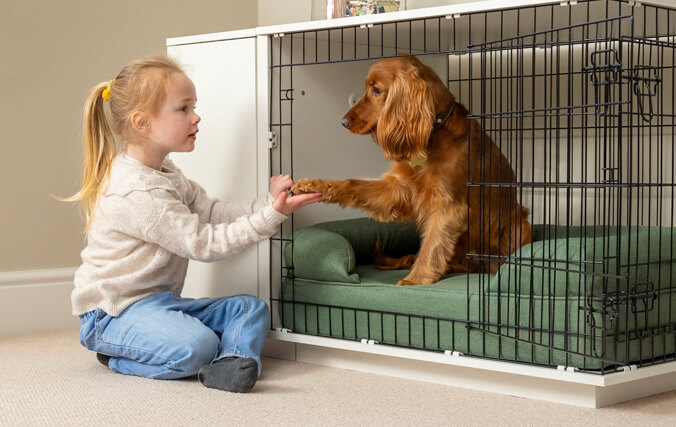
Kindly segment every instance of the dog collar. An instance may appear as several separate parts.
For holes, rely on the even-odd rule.
[[[436,116],[433,127],[432,133],[441,127],[448,119],[452,113],[456,104],[454,100],[451,100],[446,108],[444,112]],[[421,156],[414,156],[408,161],[412,167],[419,166],[425,167],[427,163],[427,157]]]
[[[434,131],[441,127],[450,116],[452,113],[456,104],[454,100],[451,100],[446,108],[444,112],[436,116],[433,128],[433,132]]]
[[[440,128],[446,121],[452,113],[456,104],[454,100],[451,100],[446,108],[444,112],[436,116],[433,127],[432,132],[433,132]],[[419,166],[425,167],[427,163],[427,156],[413,156],[409,161],[409,163],[412,167]]]

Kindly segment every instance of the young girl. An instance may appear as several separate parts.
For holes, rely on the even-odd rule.
[[[99,84],[89,96],[84,108],[84,173],[82,189],[69,200],[81,200],[87,216],[87,245],[81,253],[83,263],[76,273],[72,297],[73,313],[81,318],[80,343],[97,354],[97,358],[114,372],[160,379],[174,379],[198,374],[199,381],[207,387],[244,393],[252,388],[260,372],[260,354],[269,326],[268,308],[262,300],[246,295],[209,299],[180,298],[189,260],[216,261],[272,236],[288,215],[300,208],[321,199],[321,194],[288,195],[286,191],[294,184],[290,176],[277,176],[270,179],[270,193],[249,203],[225,203],[207,196],[203,188],[187,178],[166,156],[172,152],[189,152],[194,149],[200,118],[195,112],[196,92],[193,84],[176,63],[164,56],[137,61],[125,67],[113,81]],[[113,132],[118,136],[121,147],[116,146]],[[109,104],[109,117],[105,114],[104,104]]]

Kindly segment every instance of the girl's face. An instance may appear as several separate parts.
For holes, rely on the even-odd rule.
[[[150,130],[149,139],[154,153],[162,157],[172,152],[189,152],[193,150],[198,130],[197,124],[202,120],[195,112],[196,92],[194,85],[190,79],[182,73],[173,73],[170,78],[166,99],[156,114],[150,117]]]

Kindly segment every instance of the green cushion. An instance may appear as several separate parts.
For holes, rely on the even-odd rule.
[[[286,266],[293,266],[295,276],[313,280],[340,282],[356,284],[360,282],[359,276],[355,272],[355,255],[352,246],[342,235],[315,227],[305,227],[294,232],[294,241],[286,245],[284,252]]]
[[[286,244],[284,252],[286,266],[293,266],[295,276],[309,279],[345,283],[360,283],[359,276],[355,271],[355,264],[367,264],[371,262],[371,255],[377,241],[384,253],[393,257],[416,253],[419,247],[419,239],[415,227],[409,224],[383,223],[366,218],[326,222],[299,229],[293,235],[293,242]]]
[[[639,316],[631,303],[619,305],[617,315],[603,318],[598,312],[589,317],[583,307],[588,303],[585,297],[566,297],[487,293],[490,275],[460,274],[446,276],[434,285],[416,286],[395,286],[396,282],[407,274],[408,270],[382,271],[368,265],[358,265],[355,270],[362,279],[359,285],[299,278],[283,280],[281,300],[277,307],[283,326],[296,332],[351,340],[372,339],[385,344],[438,351],[453,350],[469,355],[538,364],[571,366],[592,370],[614,365],[613,360],[637,361],[647,354],[657,357],[674,353],[676,336],[668,334],[650,339],[636,340],[636,332],[676,322],[676,312],[668,308],[676,306],[676,293],[661,290],[649,310],[638,308]],[[611,334],[603,337],[600,329],[591,328],[592,323],[598,327],[605,321]],[[617,343],[614,334],[623,338]]]
[[[676,249],[676,232],[674,228],[646,227],[571,227],[535,226],[534,231],[534,242],[521,248],[514,253],[511,261],[503,264],[491,282],[490,291],[523,294],[567,296],[591,295],[598,296],[615,292],[619,289],[640,294],[646,291],[670,288],[671,269]],[[628,282],[621,278],[628,277]]]
[[[453,350],[477,356],[540,364],[573,366],[584,369],[597,369],[614,364],[613,360],[638,361],[648,353],[656,357],[675,353],[676,335],[660,333],[657,329],[676,322],[676,295],[669,280],[673,275],[671,247],[676,252],[673,228],[638,227],[610,230],[606,228],[533,226],[534,242],[514,253],[510,264],[504,264],[498,274],[450,274],[433,285],[396,287],[396,282],[408,274],[408,270],[381,271],[368,264],[373,246],[379,240],[389,256],[400,256],[419,250],[419,241],[414,227],[400,224],[382,224],[368,219],[359,219],[318,224],[294,232],[294,243],[285,247],[285,262],[295,267],[294,279],[285,278],[282,283],[281,300],[277,306],[284,327],[303,333],[349,339],[369,338],[383,343],[438,351]],[[603,280],[603,274],[614,274],[630,275],[628,284],[615,279]],[[649,339],[637,339],[651,330],[659,336]],[[604,321],[608,335],[602,335]],[[544,268],[550,266],[560,270],[551,271]],[[620,256],[608,258],[603,253]],[[544,257],[555,259],[545,263]]]
[[[570,357],[563,351],[549,351],[547,345],[581,351],[588,348],[593,340],[600,349],[602,338],[576,337],[571,335],[566,338],[561,334],[549,334],[546,329],[561,330],[568,321],[568,330],[577,330],[585,319],[578,315],[578,307],[563,298],[534,297],[504,294],[499,296],[481,297],[481,290],[488,286],[490,276],[478,274],[457,274],[447,276],[433,285],[415,286],[396,286],[396,282],[407,274],[408,270],[381,271],[367,265],[357,266],[356,271],[362,280],[358,286],[335,282],[325,282],[297,277],[293,280],[285,279],[282,284],[282,303],[278,306],[283,326],[297,332],[352,340],[373,339],[381,343],[437,351],[451,350],[478,356],[543,364],[558,364],[593,369],[601,368],[602,362],[578,356]],[[481,322],[489,322],[495,326],[499,315],[503,325],[514,324],[515,320],[524,325],[531,321],[529,314],[531,310],[543,314],[526,328],[483,327],[495,333],[481,332]],[[535,340],[544,344],[534,346],[524,342],[518,342],[515,337],[524,340]]]

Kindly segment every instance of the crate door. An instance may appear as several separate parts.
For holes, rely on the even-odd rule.
[[[201,184],[210,196],[226,201],[251,201],[257,196],[256,104],[256,38],[244,38],[240,39],[168,47],[168,54],[179,61],[196,86],[197,100],[196,112],[201,116],[195,150],[190,153],[173,153],[171,157],[187,177]],[[253,246],[241,253],[214,263],[190,262],[183,296],[196,297],[213,297],[243,293],[258,295],[258,271],[257,248]]]

